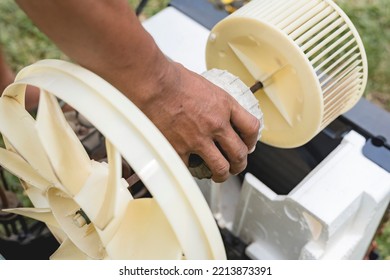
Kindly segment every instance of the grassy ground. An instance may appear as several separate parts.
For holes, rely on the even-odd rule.
[[[6,55],[9,62],[14,71],[18,71],[25,66],[30,64],[38,60],[46,58],[53,58],[66,59],[65,55],[59,51],[57,47],[43,34],[37,29],[20,9],[19,9],[14,0],[2,0],[0,3],[0,43]],[[166,7],[170,0],[154,0],[149,2],[143,11],[142,17],[145,18],[153,15],[164,7]],[[129,0],[130,5],[134,7],[138,5],[139,0]]]
[[[390,0],[335,0],[346,12],[357,27],[365,45],[368,57],[369,65],[369,81],[365,95],[367,99],[390,111]],[[66,59],[66,57],[38,29],[34,27],[30,21],[16,5],[13,0],[2,0],[0,3],[0,43],[13,70],[17,72],[23,67],[43,58],[55,58]],[[384,229],[383,234],[377,238],[378,244],[382,257],[386,258],[390,258],[390,226],[388,223]],[[169,0],[150,0],[143,13],[142,18],[151,16],[166,6]],[[129,0],[130,4],[135,7],[140,1],[137,0]],[[17,188],[17,183],[10,178],[13,188]]]
[[[386,0],[335,0],[346,12],[357,28],[362,38],[368,56],[369,76],[368,86],[366,92],[366,98],[372,101],[378,105],[390,111],[390,35],[390,1]]]

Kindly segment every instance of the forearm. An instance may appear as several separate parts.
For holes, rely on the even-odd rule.
[[[145,32],[138,19],[125,0],[65,0],[41,0],[37,1],[23,0],[16,0],[19,5],[42,31],[65,53],[74,61],[96,73],[116,86],[134,102],[141,107],[154,91],[153,87],[157,86],[167,68],[167,60],[158,48],[149,34]]]

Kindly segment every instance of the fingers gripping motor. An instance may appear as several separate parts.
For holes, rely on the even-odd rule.
[[[261,136],[261,132],[263,128],[263,114],[259,106],[259,102],[252,93],[251,88],[247,87],[239,78],[224,70],[214,69],[205,72],[201,75],[227,92],[238,101],[238,103],[246,109],[250,113],[254,116],[260,121],[260,125],[258,133],[258,140]],[[211,178],[212,174],[210,170],[202,159],[195,155],[191,155],[190,158],[189,169],[192,175],[197,178],[201,179],[206,178]]]

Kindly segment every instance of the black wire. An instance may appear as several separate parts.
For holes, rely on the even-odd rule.
[[[136,11],[135,11],[137,16],[139,16],[143,10],[146,5],[148,1],[149,0],[141,0],[136,9]]]

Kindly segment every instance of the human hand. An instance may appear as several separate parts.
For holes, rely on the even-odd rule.
[[[195,154],[200,156],[211,171],[213,180],[217,182],[225,181],[228,177],[229,173],[236,174],[240,172],[246,167],[248,151],[252,150],[257,142],[260,124],[258,120],[237,103],[235,99],[221,89],[200,76],[186,69],[178,63],[170,62],[163,81],[160,85],[160,92],[143,104],[137,104],[160,130],[172,145],[187,166],[189,166],[189,156]]]

